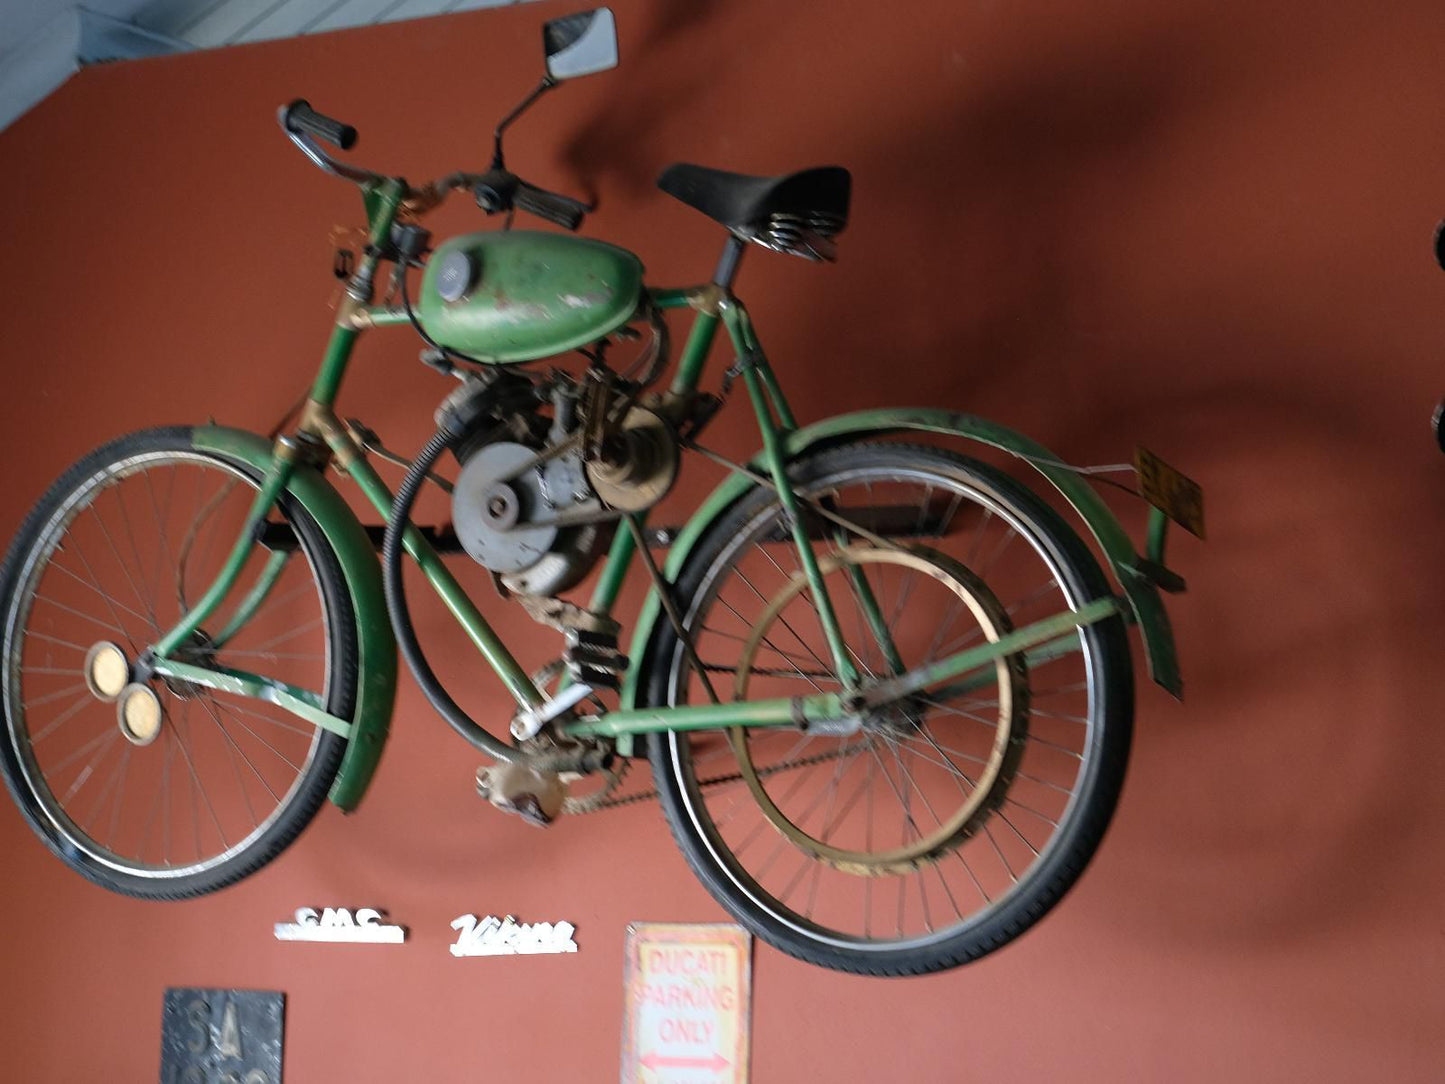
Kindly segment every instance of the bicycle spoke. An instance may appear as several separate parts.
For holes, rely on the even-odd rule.
[[[734,614],[742,621],[746,624],[746,619],[724,599],[720,598],[717,601]],[[791,656],[777,649],[767,637],[763,637],[762,641],[791,663],[792,661]],[[809,652],[814,662],[822,668],[827,669],[827,664],[820,658],[804,643],[803,645]],[[808,679],[814,686],[817,691],[822,692],[822,688],[810,679]],[[803,675],[801,668],[797,668],[797,672],[801,675]],[[794,633],[795,639],[798,634]],[[796,669],[796,662],[793,664]]]
[[[129,743],[125,743],[120,757],[108,777],[105,785],[99,793],[85,821],[87,823],[93,822],[97,813],[103,805],[111,790],[119,779],[123,768],[128,763],[129,755],[133,747]]]
[[[67,804],[93,775],[98,766],[103,762],[112,742],[121,735],[118,729],[104,735],[100,743],[97,757],[86,764],[61,800],[62,805]]]
[[[305,594],[314,593],[316,589],[314,583],[307,581],[280,596],[270,596],[253,614],[248,624],[255,622],[260,619],[261,615],[274,607],[291,601]]]
[[[235,652],[235,654],[257,654],[276,644],[321,627],[325,621],[324,616],[285,632],[254,646],[250,651]],[[319,657],[314,654],[306,657]],[[289,655],[286,657],[297,657]]]
[[[175,729],[178,744],[186,763],[194,788],[200,792],[200,796],[207,808],[221,840],[223,847],[230,847],[219,819],[207,793],[201,783],[191,755],[184,741],[180,735],[180,729],[178,725]],[[198,859],[203,857],[203,850],[201,846],[199,818],[197,813],[194,824]],[[183,716],[183,721],[189,730],[189,703],[187,703]]]
[[[115,487],[116,502],[120,509],[122,521],[137,566],[143,579],[143,559],[137,546],[124,500],[123,492],[120,487]],[[142,604],[150,614],[145,618],[158,636],[160,633],[160,624],[150,600],[149,592],[141,592],[132,579],[131,584]],[[129,572],[126,577],[130,579]]]
[[[252,828],[258,826],[259,822],[236,760],[236,753],[240,752],[243,759],[262,782],[275,801],[276,796],[254,765],[226,730],[219,716],[204,698],[200,702],[226,743],[225,748],[242,798],[251,819]]]
[[[50,766],[44,774],[47,779],[57,776],[72,763],[113,739],[120,736],[120,732],[118,728],[105,731],[94,737],[62,759],[59,763]]]
[[[22,701],[22,707],[28,712],[33,709],[77,693],[84,692],[89,696],[88,687],[85,682],[81,681],[65,688],[36,698]]]
[[[208,696],[209,702],[217,708],[236,714],[243,714],[285,730],[310,738],[315,736],[315,728],[309,729],[263,714],[252,709],[239,707],[235,704],[217,699],[213,696]]]
[[[59,645],[69,647],[82,652],[88,652],[91,645],[82,644],[38,632],[34,630],[26,630],[23,635],[25,640],[32,638]]]
[[[132,651],[136,651],[136,645],[124,628],[109,623],[104,620],[82,612],[48,597],[38,594],[33,597],[35,602],[43,601],[59,609],[96,624],[125,638]],[[120,620],[117,615],[116,620]]]
[[[143,606],[146,605],[146,599],[135,582],[128,565],[123,559],[101,514],[97,501],[91,503],[88,509],[101,531],[110,550],[132,590]],[[79,548],[77,544],[77,553],[79,556]],[[118,615],[115,619],[120,622]],[[148,617],[142,619],[149,621]]]
[[[261,650],[235,650],[227,646],[218,651],[228,657],[242,656],[264,658],[273,660],[290,659],[302,659],[321,660],[325,658],[324,653],[298,653],[276,652]]]
[[[240,711],[225,703],[213,700],[212,703],[223,710],[231,711],[237,715],[236,724],[248,733],[281,760],[294,770],[299,773],[303,770],[301,766],[296,764],[273,746],[262,738],[239,717]],[[254,711],[245,713],[255,715]],[[274,719],[266,721],[276,722]],[[264,719],[264,715],[258,717]]]
[[[114,839],[120,813],[122,807],[126,775],[133,747],[128,745],[123,754],[120,783],[117,788],[115,800],[113,804],[109,830],[103,845],[106,849],[110,848]]]
[[[154,624],[151,618],[114,599],[95,584],[62,565],[57,561],[50,562],[50,568],[69,576],[83,586],[101,596],[110,604],[143,621]]]
[[[819,947],[855,941],[877,946],[942,944],[960,930],[981,929],[1007,898],[1033,899],[1038,869],[1059,872],[1051,846],[1073,816],[1071,804],[1097,746],[1071,729],[1096,725],[1095,701],[1082,699],[1098,672],[1089,652],[1072,652],[1029,661],[1018,675],[1011,659],[986,665],[1011,676],[982,684],[940,681],[901,702],[865,711],[859,731],[799,750],[798,731],[740,730],[742,747],[692,735],[684,745],[692,781],[683,788],[684,818],[674,811],[674,829],[688,836],[691,824],[711,826],[690,853],[707,863],[709,850],[727,864],[721,892],[736,884],[750,902]],[[864,691],[898,669],[909,671],[996,638],[1037,618],[1075,606],[1068,586],[1077,569],[1061,556],[1060,534],[1001,478],[996,485],[970,481],[972,467],[935,451],[884,445],[824,453],[830,466],[799,467],[795,488],[825,588],[815,591],[785,514],[760,498],[711,544],[689,620],[705,673],[732,674],[741,699],[840,691],[835,664],[846,659]],[[700,695],[690,663],[674,655],[673,695],[680,704]],[[819,612],[825,590],[845,637],[836,660]],[[749,760],[767,798],[744,784]],[[729,756],[742,760],[743,773],[725,775]],[[857,527],[835,522],[829,512],[857,521]]]
[[[171,559],[171,548],[166,528],[175,487],[176,465],[171,463],[169,470],[169,480],[164,513],[160,509],[151,480],[151,471],[147,470],[140,472],[145,482],[160,538],[155,569],[147,586],[147,595],[152,597],[160,585],[161,574]]]

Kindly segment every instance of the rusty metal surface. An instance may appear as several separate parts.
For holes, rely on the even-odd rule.
[[[740,925],[639,923],[628,926],[624,981],[624,1018],[621,1084],[667,1084],[671,1082],[706,1081],[710,1084],[744,1084],[750,1076],[751,937]]]
[[[168,988],[163,999],[161,1078],[162,1084],[279,1084],[282,1080],[285,994],[273,991],[201,988]]]
[[[1204,502],[1201,486],[1140,445],[1135,452],[1135,464],[1140,492],[1149,503],[1167,514],[1170,518],[1200,539],[1205,539]]]

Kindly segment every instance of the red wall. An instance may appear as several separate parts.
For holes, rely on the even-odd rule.
[[[1012,947],[962,971],[911,981],[860,980],[807,967],[762,946],[755,957],[754,1070],[758,1081],[913,1080],[1429,1080],[1442,1064],[1445,729],[1440,728],[1445,466],[1424,423],[1445,382],[1445,280],[1430,264],[1429,233],[1445,206],[1445,10],[1434,0],[1375,5],[1168,3],[689,3],[616,0],[624,66],[546,99],[511,141],[511,162],[540,183],[601,198],[590,231],[638,250],[656,283],[705,277],[720,233],[650,187],[658,168],[679,158],[761,173],[836,160],[855,171],[854,218],[835,268],[754,252],[739,283],[786,385],[806,418],[864,405],[948,403],[1019,426],[1075,461],[1119,460],[1140,440],[1200,478],[1208,493],[1211,541],[1174,544],[1192,590],[1173,606],[1189,689],[1185,706],[1144,688],[1135,754],[1119,816],[1095,864],[1057,913]],[[406,685],[380,779],[355,817],[328,809],[280,862],[238,888],[189,904],[137,904],[89,886],[47,855],[11,810],[0,811],[3,1076],[21,1081],[146,1080],[157,1072],[161,991],[170,984],[279,988],[288,992],[288,1080],[614,1080],[619,1048],[623,931],[628,921],[721,919],[673,849],[655,806],[631,807],[538,832],[494,814],[471,794],[476,759]],[[537,73],[538,21],[572,5],[546,4],[88,70],[0,136],[4,377],[0,530],[9,534],[47,482],[90,446],[133,427],[206,418],[264,430],[310,375],[327,330],[329,226],[358,220],[352,193],[305,164],[275,129],[274,107],[298,93],[362,128],[359,159],[418,178],[484,163],[488,128]],[[447,382],[416,364],[414,341],[396,331],[363,344],[343,403],[400,448],[416,447]],[[447,955],[450,919],[466,910],[576,923],[579,956],[457,961]],[[404,950],[277,945],[268,928],[304,904],[381,905],[414,930]],[[472,700],[501,726],[508,711],[493,679],[479,678]],[[441,231],[471,228],[477,214],[458,205],[436,223]],[[487,611],[536,645],[529,623],[488,600]],[[740,414],[717,442],[738,453],[750,443]]]

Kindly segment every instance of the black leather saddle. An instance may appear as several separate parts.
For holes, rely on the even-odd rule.
[[[722,224],[737,235],[769,248],[817,260],[834,258],[833,238],[846,226],[851,186],[850,172],[837,166],[820,167],[772,177],[743,175],[680,162],[664,169],[657,182],[660,189]]]

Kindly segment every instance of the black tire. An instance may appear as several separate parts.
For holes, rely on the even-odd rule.
[[[938,971],[970,962],[1005,945],[1043,917],[1075,882],[1098,847],[1115,808],[1123,782],[1132,734],[1133,676],[1124,622],[1116,616],[1081,629],[1080,667],[1087,669],[1087,687],[1074,695],[1087,703],[1088,733],[1081,741],[1076,781],[1053,836],[1017,883],[948,931],[912,937],[887,938],[868,935],[869,886],[864,886],[864,935],[843,935],[815,924],[797,905],[782,904],[738,858],[708,804],[693,763],[696,737],[680,733],[652,734],[649,751],[660,799],[675,838],[689,864],[717,901],[756,935],[786,953],[820,966],[867,975],[900,976]],[[994,512],[978,516],[1010,516],[1036,553],[1058,569],[1059,592],[1072,609],[1110,594],[1109,583],[1085,544],[1051,508],[1013,479],[984,464],[939,449],[883,443],[849,445],[823,451],[797,464],[791,472],[799,492],[825,493],[836,480],[875,471],[921,471],[974,493]],[[716,522],[694,549],[681,573],[676,594],[690,634],[709,627],[709,611],[744,552],[738,539],[770,529],[776,543],[777,499],[761,487],[750,492]],[[701,699],[683,648],[665,621],[646,660],[643,686],[653,706]],[[903,890],[899,890],[899,928],[903,926]],[[698,646],[699,654],[710,667],[709,648]],[[868,787],[873,785],[873,765],[868,766]]]
[[[174,493],[195,474],[200,519],[227,506],[231,492],[248,503],[259,477],[249,466],[195,447],[190,427],[167,427],[133,433],[102,446],[68,469],[40,500],[20,528],[0,569],[0,630],[6,663],[0,684],[5,720],[0,762],[6,785],[28,824],[54,854],[82,876],[112,891],[141,898],[182,899],[216,891],[252,874],[281,853],[314,817],[338,770],[346,740],[330,732],[293,725],[297,738],[280,729],[289,715],[253,700],[223,704],[213,691],[174,687],[159,679],[150,679],[165,713],[161,731],[142,749],[122,727],[119,759],[100,801],[111,804],[107,842],[97,840],[100,817],[90,816],[91,827],[81,828],[80,801],[57,795],[64,779],[51,783],[34,749],[41,736],[28,730],[22,686],[30,671],[24,661],[40,589],[60,553],[68,564],[84,557],[71,557],[72,531],[90,509],[100,519],[99,502],[111,487],[139,479],[149,489],[161,546],[149,549],[137,543],[130,518],[124,521],[132,557],[121,557],[127,542],[121,541],[108,577],[98,576],[89,560],[83,567],[122,634],[145,633],[144,616],[164,627],[165,588],[174,576],[177,614],[185,603],[188,559],[199,574],[205,562],[195,551],[198,527],[187,533],[174,569],[169,568],[173,540],[165,532],[185,517],[185,501]],[[281,574],[288,596],[272,592],[266,605],[293,606],[272,611],[268,618],[284,630],[294,610],[313,598],[321,614],[312,624],[325,639],[325,654],[285,656],[321,660],[304,664],[324,676],[325,710],[349,720],[356,702],[358,652],[353,607],[340,566],[317,523],[290,495],[282,495],[270,515],[292,526],[305,562],[289,561]],[[215,731],[224,737],[222,748],[236,772],[236,788],[255,824],[232,844],[196,766],[203,742],[217,743]],[[223,850],[205,857],[201,823],[195,826],[195,859],[171,858],[169,769],[174,758],[179,791],[183,758],[189,773],[190,805],[199,810],[198,794],[215,821],[215,836]],[[160,785],[141,789],[152,806],[136,856],[110,849],[127,797],[126,786],[141,787],[140,764],[153,745],[166,749]],[[95,730],[102,750],[115,739],[104,734],[103,708],[115,712],[112,704],[86,702],[91,687],[69,710]],[[166,819],[164,861],[145,860],[158,809]],[[274,643],[310,630],[298,630],[271,639],[271,651],[234,649],[240,655],[271,657],[270,667],[283,667]],[[297,771],[288,786],[284,772],[262,756],[248,733]],[[145,472],[168,468],[170,484],[163,512],[153,495],[163,485]],[[64,665],[43,672],[72,674],[75,648],[50,648]],[[131,593],[118,603],[98,585],[103,577],[108,585],[129,579]],[[125,515],[137,513],[135,488],[128,507],[118,490],[106,498]],[[264,800],[257,783],[279,803],[264,820],[253,809]],[[202,482],[219,477],[218,496],[202,503]],[[245,629],[214,655],[222,665],[238,640],[244,645]],[[302,568],[295,588],[283,579],[296,566]],[[186,738],[181,732],[179,708],[184,706]],[[64,646],[66,641],[49,634],[41,638]],[[243,775],[243,762],[256,777]],[[156,573],[148,575],[152,554]]]

